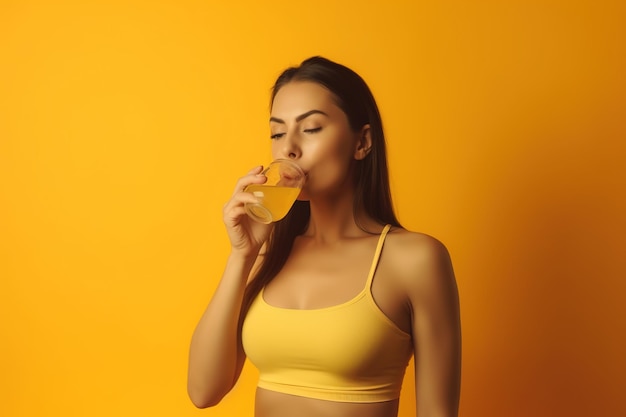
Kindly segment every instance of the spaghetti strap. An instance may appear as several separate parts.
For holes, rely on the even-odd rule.
[[[380,235],[374,256],[367,279],[366,284],[366,288],[368,292],[371,292],[371,286],[378,264],[386,236],[392,225],[386,224]]]

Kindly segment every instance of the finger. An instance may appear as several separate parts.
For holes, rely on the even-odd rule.
[[[224,213],[224,220],[229,221],[236,221],[236,223],[239,223],[238,219],[240,219],[245,218],[246,214],[246,212],[244,207],[235,207],[230,210]]]
[[[242,205],[246,203],[254,204],[259,203],[261,199],[251,192],[240,191],[233,194],[233,195],[227,204],[231,203],[235,205]]]
[[[258,169],[251,170],[248,174],[238,180],[232,195],[244,191],[246,187],[252,184],[262,184],[267,181],[267,177],[261,173],[262,167],[258,167]]]
[[[263,170],[263,165],[259,165],[251,169],[248,173],[249,174],[257,174],[262,172]]]
[[[223,206],[223,210],[224,214],[233,210],[241,208],[243,210],[246,203],[255,204],[259,203],[260,199],[251,193],[242,191],[235,193],[227,203]]]

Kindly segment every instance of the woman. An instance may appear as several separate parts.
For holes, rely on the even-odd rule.
[[[231,199],[224,206],[223,217],[232,248],[220,283],[194,333],[190,349],[188,391],[195,406],[203,408],[215,405],[231,390],[240,375],[246,356],[260,369],[255,405],[255,417],[328,416],[397,417],[401,382],[410,357],[414,354],[418,413],[420,417],[457,417],[460,385],[460,327],[458,297],[453,270],[446,247],[432,237],[403,229],[394,215],[389,188],[385,145],[381,119],[373,96],[364,81],[350,69],[318,56],[282,73],[273,87],[270,120],[272,157],[294,160],[308,176],[298,200],[286,218],[270,226],[254,222],[245,214],[244,203],[255,203],[256,197],[243,191],[250,184],[263,184],[262,167],[254,168],[238,181]]]

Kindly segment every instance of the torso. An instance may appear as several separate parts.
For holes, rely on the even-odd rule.
[[[343,241],[320,249],[310,238],[298,237],[294,243],[290,257],[280,272],[265,288],[264,298],[267,303],[277,307],[296,309],[318,309],[338,305],[350,300],[363,289],[379,237],[377,234]],[[397,236],[411,233],[398,229],[392,229],[388,234],[372,286],[372,294],[379,308],[388,317],[401,329],[407,333],[411,333],[411,323],[410,310],[403,284],[390,259],[394,254]]]
[[[265,288],[263,296],[266,303],[276,307],[292,309],[311,310],[339,305],[353,298],[363,290],[378,240],[379,235],[366,235],[362,237],[346,240],[333,245],[319,245],[313,239],[302,236],[297,238],[289,258],[282,270]],[[257,388],[255,417],[308,416],[377,417],[397,417],[398,400],[370,403],[351,403],[320,400],[280,393]],[[407,333],[411,333],[411,311],[403,285],[402,275],[397,273],[395,260],[397,256],[395,247],[403,240],[402,236],[411,233],[400,229],[393,230],[388,234],[372,285],[372,295],[380,310],[399,328]]]

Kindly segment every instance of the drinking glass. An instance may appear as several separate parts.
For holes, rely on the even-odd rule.
[[[259,222],[266,224],[280,220],[287,214],[300,193],[305,180],[305,175],[301,168],[294,162],[286,159],[278,159],[268,164],[270,165],[261,173],[267,177],[267,181],[263,184],[250,184],[244,190],[251,193],[257,197],[259,201],[258,203],[246,203],[245,208],[248,215],[253,219]]]

